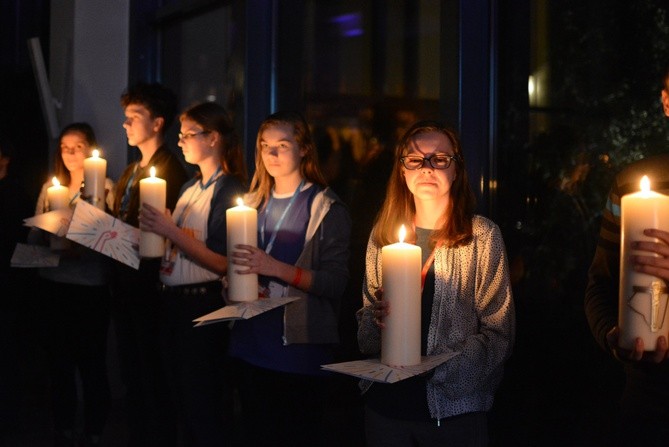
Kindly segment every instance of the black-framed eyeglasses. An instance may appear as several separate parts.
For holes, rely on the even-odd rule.
[[[184,141],[196,136],[206,134],[208,134],[212,131],[204,130],[203,131],[187,133],[184,134],[180,133],[178,135],[179,141]]]
[[[84,154],[86,150],[86,147],[82,145],[78,145],[74,147],[69,147],[63,146],[62,145],[60,149],[62,154],[67,154],[71,155],[78,154]]]
[[[459,157],[440,153],[436,154],[433,154],[427,157],[423,157],[418,155],[408,155],[400,157],[400,161],[407,170],[414,170],[421,169],[427,160],[432,168],[441,170],[449,168],[453,160],[457,161]]]

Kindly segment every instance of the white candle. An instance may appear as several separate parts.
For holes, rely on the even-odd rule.
[[[47,199],[50,211],[52,211],[69,207],[69,188],[62,185],[55,176],[52,179],[52,186],[47,188]],[[69,241],[64,237],[60,237],[52,234],[50,237],[50,248],[53,250],[63,250],[69,248]]]
[[[49,206],[49,210],[52,211],[69,207],[69,188],[62,186],[55,176],[52,179],[52,186],[47,188],[47,198]]]
[[[166,208],[166,181],[156,177],[156,172],[155,167],[150,167],[150,177],[140,180],[140,209],[146,203],[158,209],[159,212],[164,213]],[[165,251],[165,242],[163,237],[152,232],[146,231],[140,231],[140,237],[139,252],[141,257],[160,257],[164,255]]]
[[[237,244],[243,244],[257,247],[257,210],[244,205],[243,200],[239,198],[236,206],[226,210],[227,240],[227,252],[228,260],[232,260],[232,254]],[[235,269],[240,268],[229,263],[227,274],[228,291],[228,300],[240,302],[245,301],[254,301],[258,299],[258,274],[243,274],[235,273]]]
[[[389,306],[389,314],[383,318],[385,327],[382,331],[382,339],[381,362],[386,365],[393,366],[405,366],[421,364],[421,248],[417,246],[403,242],[406,232],[403,225],[400,231],[400,242],[382,247],[382,257],[383,299],[387,301]]]
[[[97,149],[92,151],[92,156],[84,160],[84,193],[89,199],[91,204],[103,210],[105,209],[105,185],[107,161],[99,156],[99,152]]]
[[[619,310],[620,344],[624,348],[633,349],[637,336],[643,340],[645,350],[650,351],[655,350],[657,338],[661,336],[669,337],[668,304],[668,296],[665,282],[660,278],[634,271],[631,265],[630,256],[637,254],[650,255],[646,252],[632,250],[631,243],[636,240],[658,240],[643,235],[643,229],[655,228],[669,230],[669,197],[650,190],[650,182],[645,175],[641,181],[641,192],[624,195],[621,199],[621,244]]]

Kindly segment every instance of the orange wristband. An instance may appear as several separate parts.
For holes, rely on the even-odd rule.
[[[295,276],[291,283],[292,286],[297,288],[300,283],[302,275],[303,270],[301,268],[297,267],[295,268],[297,268]]]

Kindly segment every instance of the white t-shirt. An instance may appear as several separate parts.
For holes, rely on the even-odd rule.
[[[216,182],[212,182],[207,188],[203,190],[200,182],[195,182],[192,186],[185,190],[178,200],[173,215],[173,219],[182,230],[188,233],[196,239],[205,242],[208,234],[208,218],[211,208],[211,204]],[[176,246],[167,241],[166,248],[166,255],[163,259],[161,267],[160,280],[168,286],[174,286],[219,280],[220,276],[216,273],[202,267],[189,258]]]

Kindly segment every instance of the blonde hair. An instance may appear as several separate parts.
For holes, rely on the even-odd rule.
[[[293,135],[299,147],[304,154],[300,163],[300,174],[307,181],[322,187],[326,187],[326,180],[320,168],[315,145],[308,124],[301,114],[291,111],[279,111],[267,117],[260,125],[256,140],[255,164],[256,168],[250,187],[251,206],[257,206],[268,201],[275,182],[274,178],[267,172],[262,159],[261,142],[263,132],[271,127],[283,124],[290,125],[293,130]]]

